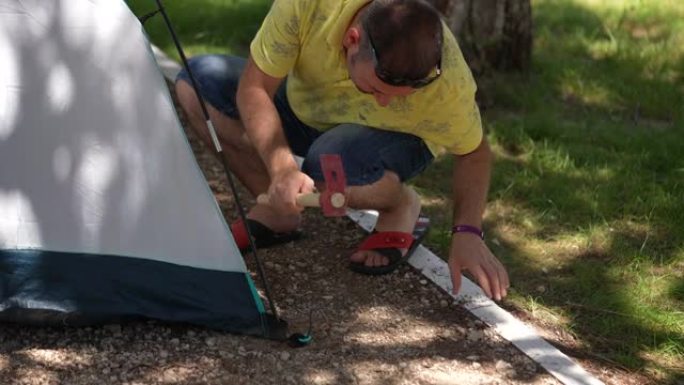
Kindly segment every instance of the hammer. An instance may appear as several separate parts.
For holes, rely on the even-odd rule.
[[[320,160],[326,186],[326,190],[321,193],[315,193],[300,194],[295,199],[298,205],[305,207],[321,207],[322,211],[325,216],[343,216],[347,213],[345,209],[346,203],[346,198],[344,194],[346,183],[346,179],[340,155],[334,154],[321,154]],[[265,194],[260,194],[257,198],[258,204],[269,204],[269,197]]]

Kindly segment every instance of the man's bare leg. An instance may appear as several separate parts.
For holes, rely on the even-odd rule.
[[[398,231],[412,233],[421,210],[420,198],[414,190],[401,182],[398,176],[394,172],[386,171],[383,177],[378,181],[370,185],[348,187],[346,191],[348,198],[348,205],[353,208],[378,210],[379,215],[375,230],[380,231]],[[382,266],[389,264],[388,258],[374,251],[357,251],[349,258],[352,262],[364,264],[369,267]],[[407,252],[405,248],[402,252]]]
[[[398,176],[392,172],[387,172],[380,180],[370,185],[362,186],[354,186],[347,189],[349,207],[378,210],[380,215],[376,226],[377,231],[401,231],[411,233],[420,212],[420,201],[418,195],[409,187],[401,183]],[[242,124],[237,120],[227,117],[208,104],[207,108],[214,125],[219,139],[233,172],[254,196],[268,190],[270,179],[263,163],[246,136]],[[213,150],[214,146],[210,137],[202,111],[193,89],[187,82],[180,80],[176,85],[176,92],[180,103],[186,113],[189,122],[202,141]],[[249,218],[257,220],[277,232],[284,232],[292,230],[298,226],[301,219],[299,215],[288,217],[279,216],[267,205],[255,205],[248,213]],[[388,258],[374,251],[363,251],[352,254],[351,258],[353,262],[364,263],[368,266],[383,266],[389,263]]]
[[[250,192],[254,196],[266,192],[270,184],[270,177],[261,159],[247,137],[243,126],[240,121],[228,117],[207,103],[207,108],[217,133],[218,138],[233,173]],[[204,143],[215,153],[214,145],[211,139],[201,107],[194,91],[190,84],[183,80],[176,82],[175,88],[177,97],[185,113],[190,125]],[[256,204],[248,213],[247,217],[258,221],[277,232],[285,232],[290,231],[298,227],[300,222],[300,215],[285,216],[277,215],[269,206]]]

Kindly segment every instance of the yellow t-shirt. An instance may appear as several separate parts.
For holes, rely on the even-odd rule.
[[[444,25],[444,39],[442,59],[442,75],[431,84],[405,97],[395,97],[386,108],[378,105],[373,96],[359,91],[350,79],[346,64],[342,42],[344,34],[358,9],[370,0],[275,0],[260,29],[251,44],[251,56],[261,70],[273,77],[287,77],[287,95],[290,106],[301,121],[310,126],[323,131],[343,123],[354,123],[386,130],[408,133],[421,137],[435,153],[440,146],[455,154],[465,154],[474,151],[482,140],[482,128],[479,110],[474,99],[476,84],[452,33]]]

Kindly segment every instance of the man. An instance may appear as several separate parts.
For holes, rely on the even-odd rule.
[[[294,201],[297,194],[311,192],[323,178],[318,160],[321,153],[341,154],[349,186],[346,192],[349,207],[378,210],[379,216],[375,231],[350,257],[350,268],[364,274],[384,274],[392,271],[413,251],[423,235],[416,227],[420,212],[420,197],[404,182],[424,170],[440,146],[454,154],[454,227],[449,263],[455,293],[460,287],[461,270],[469,270],[489,297],[499,300],[505,296],[510,283],[505,269],[484,243],[480,230],[489,182],[491,153],[482,131],[479,112],[474,100],[475,84],[454,38],[433,7],[421,0],[276,0],[250,47],[250,57],[246,60],[234,57],[213,55],[194,58],[190,64],[197,79],[202,97],[210,103],[210,114],[233,171],[252,194],[268,193],[270,204],[257,204],[248,212],[248,223],[236,222],[230,227],[241,249],[248,248],[243,226],[249,226],[260,247],[296,239],[302,210]],[[186,72],[181,73],[176,86],[177,94],[191,124],[207,144],[212,143]],[[305,157],[301,172],[292,154]]]

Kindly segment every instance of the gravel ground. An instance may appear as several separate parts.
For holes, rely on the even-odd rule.
[[[282,316],[289,321],[292,331],[306,331],[312,310],[314,343],[307,347],[295,350],[281,343],[251,337],[231,335],[188,326],[163,324],[152,321],[81,328],[37,328],[4,324],[0,330],[0,384],[330,384],[555,384],[559,383],[536,364],[457,305],[446,295],[406,265],[389,276],[369,277],[356,274],[346,268],[347,255],[362,238],[364,234],[347,218],[325,218],[314,210],[307,210],[304,223],[305,239],[274,249],[260,251],[260,258],[264,261],[275,301]],[[235,217],[233,201],[219,163],[191,137],[191,145],[228,221]],[[254,272],[254,262],[250,255],[246,261]],[[241,192],[245,205],[252,200]]]
[[[451,302],[450,297],[436,288],[407,266],[388,276],[370,277],[355,274],[346,268],[346,257],[352,246],[360,241],[364,234],[347,218],[324,218],[314,210],[308,210],[304,227],[306,239],[259,253],[265,265],[276,304],[293,331],[306,331],[312,310],[314,343],[307,347],[295,350],[281,343],[251,337],[231,335],[193,327],[147,322],[108,325],[83,328],[38,328],[4,324],[0,332],[0,384],[190,384],[194,383],[253,384],[555,384],[554,380],[532,361],[485,328],[464,310]],[[192,139],[193,148],[227,219],[235,217],[233,201],[219,163]],[[246,263],[255,271],[253,258],[249,256]],[[247,204],[252,200],[241,193]]]

